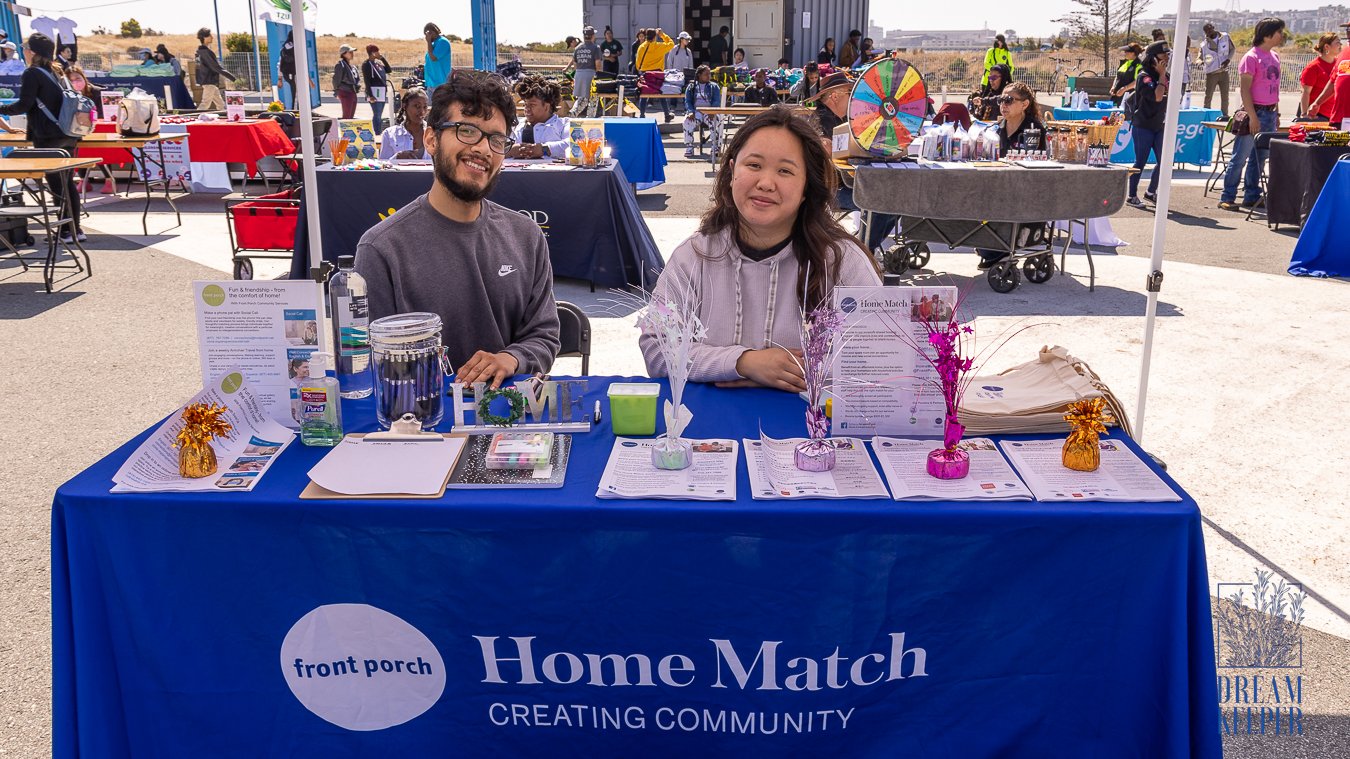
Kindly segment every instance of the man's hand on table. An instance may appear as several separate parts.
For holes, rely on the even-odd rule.
[[[515,375],[519,366],[518,360],[507,352],[491,353],[479,350],[456,372],[456,382],[463,384],[470,384],[480,381],[489,382],[492,389],[499,388],[503,380]]]

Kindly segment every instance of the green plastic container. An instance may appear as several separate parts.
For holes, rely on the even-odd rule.
[[[610,417],[614,434],[622,436],[655,435],[658,402],[660,393],[660,385],[655,383],[614,383],[609,386]]]

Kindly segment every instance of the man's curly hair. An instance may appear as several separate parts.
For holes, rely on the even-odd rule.
[[[515,92],[523,99],[536,98],[556,109],[562,98],[561,88],[556,82],[548,80],[541,76],[537,75],[528,75],[521,79],[515,88]]]

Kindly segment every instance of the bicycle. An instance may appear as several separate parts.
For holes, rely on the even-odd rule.
[[[1049,92],[1055,92],[1061,89],[1061,76],[1065,77],[1063,82],[1067,85],[1068,64],[1069,58],[1050,56],[1051,60],[1055,62],[1056,66],[1050,77]],[[1081,69],[1084,61],[1089,60],[1083,56],[1075,59],[1074,67],[1080,69],[1075,77],[1093,77],[1098,76],[1097,72],[1087,69]]]

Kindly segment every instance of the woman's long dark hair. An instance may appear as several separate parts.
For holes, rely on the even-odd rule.
[[[1027,101],[1028,105],[1024,118],[1026,120],[1040,122],[1039,113],[1039,109],[1034,93],[1028,85],[1024,82],[1014,82],[1004,89],[1004,94],[1014,96]]]
[[[398,111],[395,116],[395,124],[402,125],[407,121],[406,106],[411,99],[420,98],[428,100],[429,106],[429,100],[425,89],[420,87],[416,87],[408,90],[401,98]]]
[[[839,277],[843,248],[859,243],[835,221],[837,177],[830,155],[825,149],[819,131],[813,123],[795,114],[790,106],[778,105],[751,117],[736,132],[725,152],[713,188],[712,205],[701,219],[699,232],[708,237],[727,230],[738,236],[741,222],[732,192],[733,164],[751,136],[760,129],[775,127],[784,129],[801,144],[805,162],[805,192],[792,232],[792,246],[799,265],[797,291],[804,294],[803,310],[810,311],[826,300]],[[700,255],[710,258],[720,257],[721,252],[699,251]]]

